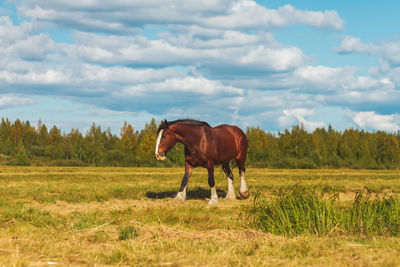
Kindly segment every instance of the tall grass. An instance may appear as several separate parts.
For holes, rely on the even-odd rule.
[[[247,218],[250,225],[263,231],[281,235],[294,236],[308,233],[320,236],[328,235],[333,232],[347,234],[379,235],[400,236],[400,201],[399,197],[380,195],[372,197],[370,194],[357,193],[354,199],[350,204],[340,202],[336,194],[330,195],[321,191],[316,188],[310,189],[301,186],[297,186],[287,190],[280,192],[275,199],[266,200],[261,194],[256,194],[253,205]]]

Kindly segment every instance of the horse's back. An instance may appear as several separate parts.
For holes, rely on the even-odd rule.
[[[246,136],[242,130],[239,127],[225,124],[222,124],[211,129],[212,135],[214,140],[214,144],[217,150],[217,154],[223,159],[227,158],[232,159],[232,158],[241,157],[242,154],[247,154],[247,149],[248,145]]]
[[[221,136],[226,137],[230,135],[235,138],[239,141],[247,144],[247,138],[245,134],[239,127],[225,124],[222,124],[212,128],[217,135]]]

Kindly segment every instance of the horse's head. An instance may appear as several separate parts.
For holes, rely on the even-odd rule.
[[[170,149],[174,146],[177,140],[176,138],[176,134],[172,131],[169,128],[168,121],[164,120],[159,127],[158,131],[158,135],[155,148],[155,158],[158,160],[164,160],[166,155]]]

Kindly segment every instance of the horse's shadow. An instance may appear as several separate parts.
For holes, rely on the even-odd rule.
[[[201,187],[197,187],[193,190],[188,190],[187,193],[187,199],[200,199],[204,200],[205,199],[210,198],[210,189],[205,189]],[[177,191],[164,191],[162,192],[146,192],[146,196],[147,198],[156,199],[173,198],[177,195]],[[217,189],[217,194],[219,198],[227,196],[226,195],[226,191]]]

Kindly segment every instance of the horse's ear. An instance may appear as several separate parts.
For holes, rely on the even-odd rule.
[[[164,123],[168,129],[168,121],[165,119],[164,118]]]

